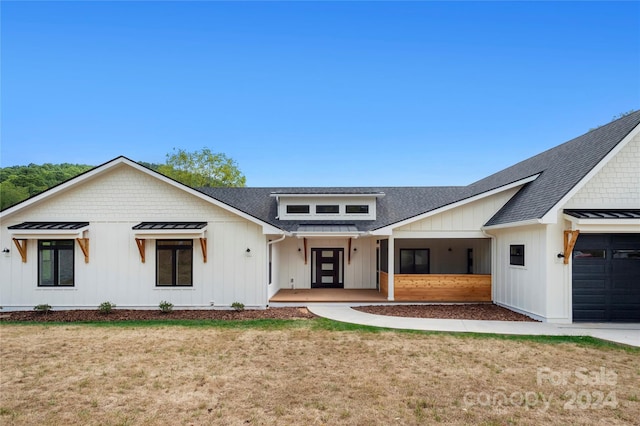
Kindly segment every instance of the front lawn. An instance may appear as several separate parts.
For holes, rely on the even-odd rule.
[[[345,327],[322,320],[299,320],[247,323],[239,328],[212,323],[187,326],[119,323],[106,326],[86,325],[28,325],[6,324],[0,326],[0,424],[91,424],[114,425],[160,424],[357,424],[430,424],[437,423],[501,425],[506,424],[633,424],[640,416],[640,350],[582,342],[575,338],[550,343],[542,339],[479,337],[449,334],[388,331],[372,332],[367,328]]]

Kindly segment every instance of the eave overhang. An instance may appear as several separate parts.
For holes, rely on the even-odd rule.
[[[321,224],[312,224],[310,225],[299,225],[297,229],[291,232],[292,235],[298,238],[358,238],[367,232],[359,231],[357,227],[353,225],[343,225]]]
[[[565,209],[563,212],[563,218],[571,223],[574,229],[580,228],[584,230],[592,229],[627,230],[633,232],[640,232],[640,209]]]
[[[89,222],[24,222],[19,224],[7,227],[12,238],[19,239],[40,239],[44,238],[51,239],[64,239],[79,238],[83,236],[84,232],[89,229]]]

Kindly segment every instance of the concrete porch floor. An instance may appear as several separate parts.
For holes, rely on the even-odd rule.
[[[282,289],[270,299],[269,303],[293,303],[306,302],[315,303],[319,302],[342,303],[347,303],[351,302],[358,303],[364,302],[381,303],[388,302],[387,298],[377,290],[373,289]]]

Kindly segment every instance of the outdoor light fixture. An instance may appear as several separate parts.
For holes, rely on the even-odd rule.
[[[251,257],[251,249],[249,248],[247,248],[245,254],[246,252],[246,256],[248,257]]]
[[[557,254],[557,258],[558,258],[560,259],[565,257],[563,253],[559,253]]]
[[[10,253],[10,252],[9,248],[5,247],[2,251],[2,253],[6,254]]]

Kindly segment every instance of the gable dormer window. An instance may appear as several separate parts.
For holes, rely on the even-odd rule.
[[[381,192],[363,192],[351,193],[309,192],[301,193],[271,193],[271,196],[277,199],[277,213],[276,218],[280,220],[309,221],[355,221],[376,220],[376,209],[377,199],[385,195]]]
[[[349,214],[368,214],[369,212],[369,206],[367,205],[346,205],[346,213]]]
[[[310,212],[310,206],[308,205],[287,205],[286,208],[287,214],[309,214]]]
[[[339,205],[322,205],[318,204],[320,205],[316,205],[316,214],[338,214],[339,212]]]

